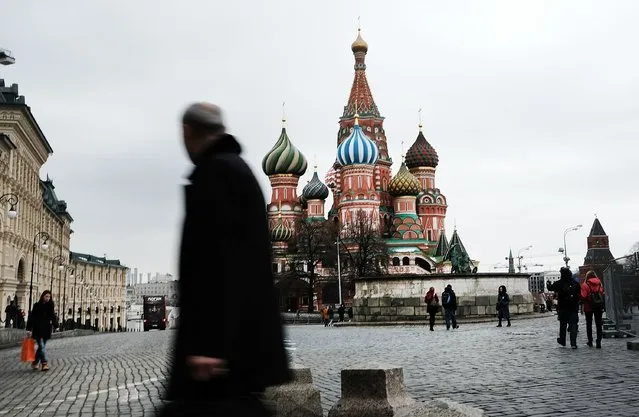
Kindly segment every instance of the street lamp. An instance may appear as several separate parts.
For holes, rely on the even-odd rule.
[[[63,295],[62,300],[62,319],[63,327],[66,323],[66,300],[67,274],[70,270],[70,278],[74,278],[74,272],[75,268],[69,266],[65,266],[66,269],[64,279]]]
[[[341,307],[342,303],[342,293],[341,276],[341,272],[340,251],[340,246],[339,248],[340,240],[338,235],[336,242],[337,258],[337,268],[338,284],[339,304]]]
[[[564,260],[566,267],[568,267],[568,264],[570,259],[567,254],[566,237],[567,234],[572,231],[575,231],[581,228],[583,226],[580,224],[578,225],[567,228],[564,232],[564,244],[563,248],[559,248],[558,252],[564,254],[563,260]]]
[[[15,219],[17,216],[17,212],[16,207],[19,200],[17,195],[12,193],[7,193],[0,196],[0,203],[4,204],[9,202],[10,207],[8,211],[7,210],[7,215],[9,219]]]
[[[45,251],[48,247],[48,241],[50,237],[48,233],[44,232],[37,232],[34,237],[33,241],[32,254],[31,275],[30,282],[29,303],[29,307],[28,312],[31,313],[32,303],[33,282],[34,274],[34,262],[36,250],[36,243],[39,237],[42,239],[41,248]]]
[[[521,253],[532,248],[533,246],[534,245],[530,245],[520,250],[519,249],[517,258],[518,260],[518,273],[521,273],[521,267],[522,269],[521,262],[523,256],[521,256]]]
[[[72,322],[74,323],[73,327],[75,328],[76,324],[75,316],[76,310],[75,306],[77,287],[77,283],[79,276],[83,277],[84,273],[80,274],[76,274],[75,276],[73,292],[72,316]],[[82,286],[83,280],[81,278],[80,282]],[[82,305],[82,301],[80,301],[81,307]],[[82,309],[82,307],[79,308]],[[73,279],[73,274],[72,277]]]
[[[58,268],[60,272],[61,271],[65,268],[65,263],[64,265],[65,258],[64,256],[60,254],[52,259],[51,272],[50,289],[53,293],[54,270],[56,263],[58,264]],[[60,299],[59,295],[59,291],[58,294],[58,300]],[[59,305],[58,307],[58,313],[59,311]],[[61,289],[59,285],[59,290]]]

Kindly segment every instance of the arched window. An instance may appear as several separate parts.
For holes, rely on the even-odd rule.
[[[402,260],[402,265],[410,265],[410,259],[408,257],[404,257]]]
[[[395,266],[399,266],[400,264],[400,259],[398,257],[394,257],[393,259],[392,257],[392,265]]]

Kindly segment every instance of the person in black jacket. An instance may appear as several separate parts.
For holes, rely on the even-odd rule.
[[[45,349],[47,341],[51,338],[52,330],[58,328],[58,323],[54,311],[54,303],[51,299],[51,292],[47,290],[42,293],[39,301],[34,304],[31,312],[28,317],[27,326],[28,336],[34,338],[38,346],[37,350],[35,354],[35,359],[32,363],[32,368],[36,371],[41,364],[41,371],[48,371],[49,367],[46,357]]]
[[[502,320],[505,319],[507,320],[507,327],[511,326],[509,310],[509,296],[507,293],[506,287],[502,285],[498,290],[498,298],[497,303],[498,319],[499,321],[497,327],[502,327]]]
[[[445,288],[441,298],[442,306],[444,308],[445,316],[446,329],[450,331],[451,323],[452,321],[452,328],[455,329],[459,328],[456,321],[456,314],[457,302],[455,293],[452,288],[452,285],[448,284]]]
[[[547,281],[547,287],[549,291],[553,291],[557,293],[558,304],[557,306],[558,318],[560,323],[559,336],[556,343],[566,347],[566,327],[570,326],[570,344],[573,349],[577,349],[577,336],[578,312],[580,292],[580,284],[573,279],[571,270],[565,266],[560,269],[560,279],[553,283]]]
[[[226,416],[270,416],[260,399],[265,388],[291,381],[291,375],[283,340],[283,332],[272,275],[270,235],[264,198],[260,187],[250,168],[240,156],[241,148],[233,136],[226,133],[219,107],[208,103],[197,103],[188,107],[182,118],[185,149],[195,166],[185,187],[186,204],[179,263],[180,322],[175,344],[174,357],[169,384],[165,398],[169,402],[160,414],[164,416],[221,415]],[[237,299],[242,299],[243,308],[237,308]]]

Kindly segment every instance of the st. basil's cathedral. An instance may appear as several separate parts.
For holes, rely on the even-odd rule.
[[[307,161],[302,152],[293,145],[284,126],[275,145],[263,159],[262,166],[264,173],[269,177],[272,189],[271,198],[268,208],[274,257],[274,272],[284,271],[288,246],[295,236],[295,222],[301,219],[338,221],[340,226],[347,227],[361,213],[368,214],[385,239],[389,252],[389,274],[421,274],[450,271],[450,263],[443,261],[449,246],[456,244],[466,252],[455,230],[449,244],[445,231],[445,221],[447,209],[447,199],[436,186],[436,171],[439,159],[436,151],[423,134],[421,122],[415,141],[408,150],[395,176],[391,175],[392,160],[389,155],[384,120],[374,100],[367,80],[365,58],[369,48],[358,29],[358,35],[351,47],[355,61],[355,74],[348,101],[339,120],[336,159],[326,174],[324,184],[319,178],[316,167],[312,178],[303,188],[300,196],[297,191],[299,178],[307,172]],[[332,208],[325,214],[325,202],[331,192],[333,199]]]

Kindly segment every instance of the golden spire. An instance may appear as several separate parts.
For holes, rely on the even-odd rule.
[[[419,131],[421,132],[423,127],[422,120],[422,110],[420,107],[418,111],[419,117]]]
[[[358,17],[358,25],[357,36],[356,40],[352,43],[351,48],[354,53],[359,51],[363,52],[367,52],[368,48],[368,46],[367,42],[363,40],[361,36],[361,32],[360,17]]]
[[[354,119],[355,117],[354,125],[359,126],[359,117],[360,117],[358,113],[358,104],[356,99],[355,102],[355,110]]]

